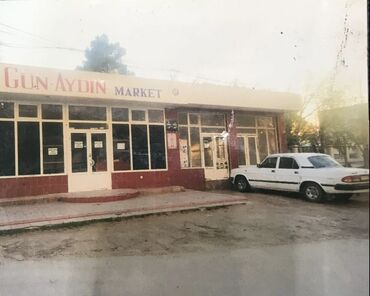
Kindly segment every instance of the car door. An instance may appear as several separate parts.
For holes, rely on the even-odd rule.
[[[254,169],[250,171],[249,177],[249,181],[252,186],[253,187],[258,188],[273,189],[277,189],[276,178],[276,168],[278,157],[267,157],[259,166]]]
[[[299,166],[296,161],[293,157],[280,157],[279,160],[278,167],[276,170],[276,176],[277,186],[280,190],[289,191],[299,191],[299,189],[301,178],[300,173]]]

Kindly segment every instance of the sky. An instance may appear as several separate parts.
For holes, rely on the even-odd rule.
[[[0,0],[0,62],[64,69],[75,69],[84,59],[83,51],[97,35],[105,33],[112,42],[118,42],[128,51],[123,60],[138,77],[161,79],[171,79],[195,83],[210,83],[243,86],[251,88],[294,92],[304,96],[314,93],[321,85],[333,81],[334,89],[343,90],[349,100],[367,99],[367,48],[366,0],[196,0],[59,0],[36,1],[30,0]],[[57,49],[61,47],[70,49]]]

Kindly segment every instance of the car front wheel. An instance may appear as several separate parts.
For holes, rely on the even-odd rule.
[[[320,202],[323,200],[324,196],[324,192],[320,186],[314,183],[308,183],[304,185],[302,189],[302,193],[305,199],[312,202]]]
[[[236,189],[240,192],[245,192],[250,190],[250,186],[248,182],[245,177],[241,176],[238,176],[235,181],[235,185]]]

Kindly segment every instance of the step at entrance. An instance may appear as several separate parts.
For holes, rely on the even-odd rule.
[[[113,190],[104,190],[90,191],[64,194],[57,198],[57,200],[62,202],[77,203],[95,203],[108,202],[124,200],[136,197],[139,195],[139,191],[135,189],[115,189]]]

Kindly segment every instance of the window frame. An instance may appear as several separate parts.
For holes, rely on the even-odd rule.
[[[107,108],[110,134],[111,142],[113,144],[113,124],[123,124],[128,125],[130,136],[129,134],[130,154],[130,169],[124,170],[114,170],[114,163],[113,146],[111,148],[112,158],[111,160],[112,164],[112,168],[111,173],[125,173],[140,172],[163,171],[168,171],[168,160],[167,141],[166,118],[166,113],[164,108],[152,107],[131,107],[124,105],[108,105]],[[134,170],[133,163],[133,153],[131,125],[146,125],[147,127],[148,158],[148,169],[140,169]],[[165,168],[157,169],[151,169],[151,158],[150,135],[150,125],[156,125],[163,126],[164,130],[164,138],[165,164]],[[129,117],[127,122],[118,121],[114,121],[112,117],[112,108],[123,108],[128,109],[128,113]],[[159,110],[163,112],[163,123],[155,122],[149,122],[149,110]],[[145,121],[138,121],[132,120],[132,110],[145,111]]]
[[[14,118],[0,118],[0,121],[9,121],[14,122],[14,131],[15,173],[14,175],[0,176],[0,179],[16,178],[20,177],[25,178],[33,177],[37,177],[56,176],[67,175],[66,164],[67,157],[66,156],[66,130],[65,128],[68,122],[66,115],[66,105],[68,108],[68,104],[57,102],[43,102],[39,101],[35,102],[31,101],[18,100],[0,99],[1,102],[14,103]],[[19,172],[18,149],[18,122],[37,122],[39,126],[39,139],[40,147],[39,151],[40,155],[40,174],[26,175],[20,175]],[[43,161],[43,132],[42,130],[43,122],[58,122],[63,124],[63,142],[64,156],[63,154],[64,162],[64,168],[62,173],[44,174]],[[41,105],[45,104],[54,105],[58,105],[62,106],[62,119],[42,119],[42,110]],[[37,106],[37,117],[19,117],[19,105],[33,105]]]

